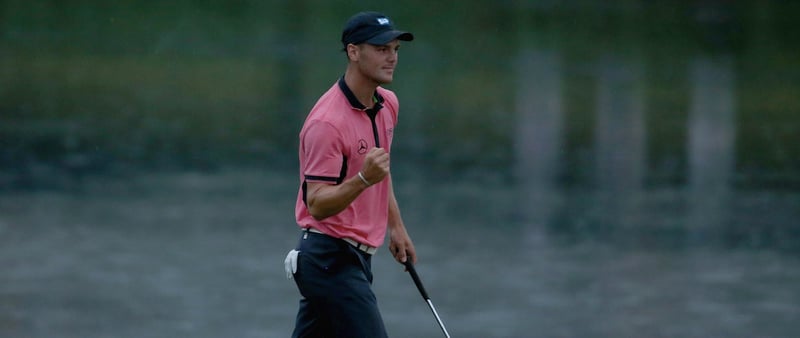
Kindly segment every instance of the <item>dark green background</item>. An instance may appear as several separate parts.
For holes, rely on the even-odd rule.
[[[401,98],[402,123],[394,150],[434,170],[452,175],[465,170],[491,170],[508,166],[513,161],[508,130],[513,126],[513,105],[515,59],[521,44],[560,52],[564,67],[565,157],[577,164],[580,150],[592,145],[594,79],[584,68],[608,53],[635,60],[644,66],[647,138],[647,183],[682,184],[686,179],[686,126],[689,91],[687,65],[696,56],[733,58],[735,79],[736,115],[734,185],[796,189],[800,184],[800,47],[791,41],[800,33],[796,20],[800,5],[783,1],[627,1],[593,2],[475,1],[441,2],[415,1],[371,3],[315,1],[174,1],[159,3],[132,1],[4,1],[0,3],[0,168],[3,186],[33,186],[45,184],[56,174],[81,175],[139,168],[215,168],[241,165],[294,166],[296,135],[303,118],[321,92],[343,72],[344,61],[338,41],[343,21],[356,10],[367,8],[389,12],[399,27],[416,33],[417,39],[403,48],[396,83],[390,86]],[[569,165],[562,174],[567,183],[580,184],[578,168]]]

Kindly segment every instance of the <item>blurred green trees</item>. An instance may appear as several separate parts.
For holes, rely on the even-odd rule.
[[[510,129],[514,126],[515,61],[522,47],[557,51],[564,61],[565,151],[569,164],[580,165],[581,150],[591,146],[595,81],[591,66],[609,53],[644,64],[648,165],[651,180],[680,183],[684,170],[688,89],[687,65],[697,56],[731,56],[735,61],[737,104],[736,158],[739,183],[800,186],[800,54],[792,40],[800,30],[795,22],[800,6],[782,1],[749,1],[736,3],[619,1],[603,2],[577,1],[558,3],[527,1],[481,2],[387,2],[361,7],[358,3],[316,1],[182,1],[161,3],[81,1],[73,4],[54,1],[0,1],[0,169],[3,185],[36,168],[90,173],[119,168],[217,167],[227,165],[294,166],[297,130],[317,97],[341,75],[345,62],[338,41],[342,23],[355,11],[374,8],[388,13],[401,28],[414,32],[418,38],[404,47],[395,83],[390,86],[401,98],[401,123],[394,149],[426,165],[441,169],[506,167],[512,160]]]

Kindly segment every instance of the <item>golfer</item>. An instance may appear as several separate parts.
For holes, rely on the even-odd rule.
[[[299,245],[286,256],[287,277],[294,279],[301,295],[293,337],[321,337],[374,338],[387,336],[372,288],[371,257],[383,243],[388,229],[389,249],[397,262],[416,261],[415,249],[404,225],[393,189],[390,171],[390,150],[399,110],[398,100],[395,93],[379,86],[392,82],[401,41],[413,41],[413,34],[395,29],[388,16],[375,12],[362,12],[353,16],[346,22],[341,39],[348,62],[345,73],[317,102],[308,115],[299,135],[300,186],[295,209],[296,220],[301,230]]]

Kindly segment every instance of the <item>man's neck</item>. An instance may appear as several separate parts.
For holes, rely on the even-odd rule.
[[[345,82],[350,89],[357,100],[366,107],[369,108],[373,107],[374,103],[374,94],[378,84],[365,78],[358,73],[349,69],[348,69],[345,74],[344,78]]]

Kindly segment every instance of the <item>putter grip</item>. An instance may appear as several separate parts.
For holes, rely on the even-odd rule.
[[[428,301],[430,299],[417,273],[412,262],[410,260],[406,260],[405,265],[415,284],[418,289],[424,300]]]

